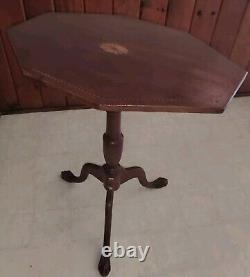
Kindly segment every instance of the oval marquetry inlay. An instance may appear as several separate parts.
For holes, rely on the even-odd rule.
[[[119,44],[115,43],[102,43],[100,46],[101,49],[106,52],[109,53],[117,55],[126,55],[128,53],[128,49],[125,47]]]

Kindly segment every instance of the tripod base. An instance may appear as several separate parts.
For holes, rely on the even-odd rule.
[[[142,186],[149,188],[162,188],[168,184],[168,180],[160,177],[153,181],[149,182],[146,177],[145,171],[140,167],[134,167],[124,168],[119,165],[116,170],[117,172],[116,178],[119,179],[119,186],[124,183],[132,179],[137,178]],[[89,163],[83,165],[81,172],[79,176],[75,176],[71,171],[62,171],[61,174],[62,179],[68,182],[73,183],[79,183],[84,182],[87,178],[89,174],[93,175],[95,177],[103,183],[104,185],[108,183],[110,176],[107,172],[107,164],[102,166]],[[117,188],[113,190],[117,190]]]
[[[123,136],[120,129],[121,112],[107,112],[107,126],[106,131],[103,137],[103,150],[106,163],[102,166],[90,163],[84,164],[82,168],[79,176],[74,175],[70,170],[62,171],[61,174],[62,179],[71,183],[79,183],[83,182],[87,179],[88,175],[92,175],[102,182],[107,192],[105,210],[105,219],[104,236],[103,247],[110,246],[112,216],[113,201],[114,191],[118,190],[121,185],[134,178],[138,179],[141,185],[147,188],[156,189],[164,187],[168,184],[168,180],[164,178],[159,178],[151,182],[147,180],[145,172],[141,167],[133,167],[125,168],[120,165],[119,162],[121,158],[123,142]],[[111,270],[110,257],[104,257],[102,253],[98,267],[99,271],[102,276],[107,276]]]

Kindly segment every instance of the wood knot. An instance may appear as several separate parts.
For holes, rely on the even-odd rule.
[[[197,12],[197,16],[202,16],[203,13],[202,10],[198,10]]]

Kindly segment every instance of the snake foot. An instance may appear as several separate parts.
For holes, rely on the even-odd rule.
[[[108,257],[101,256],[98,267],[99,272],[101,275],[102,276],[106,276],[110,273],[111,267],[110,262],[110,258]]]

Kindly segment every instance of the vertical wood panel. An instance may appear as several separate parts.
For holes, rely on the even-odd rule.
[[[215,30],[213,38],[211,43],[212,47],[216,49],[223,54],[228,57],[230,56],[233,46],[235,40],[240,26],[241,21],[246,9],[248,0],[224,0]]]
[[[13,50],[5,32],[2,32],[2,40],[3,40],[7,58],[11,71],[15,86],[18,96],[20,106],[23,108],[37,108],[35,107],[42,108],[42,101],[39,89],[34,86],[33,82],[29,79],[24,77],[19,66]],[[22,0],[13,0],[11,1],[0,1],[0,8],[1,14],[0,16],[3,24],[2,26],[6,27],[11,25],[25,20],[25,16],[23,4]]]
[[[168,6],[168,0],[142,0],[141,3],[141,19],[164,25],[165,25]]]
[[[85,8],[86,12],[93,13],[103,13],[112,14],[113,12],[113,0],[85,0]]]
[[[14,0],[10,1],[0,1],[0,42],[1,46],[0,53],[1,57],[0,74],[1,74],[0,79],[1,84],[0,85],[1,90],[2,108],[7,108],[6,105],[11,109],[11,108],[15,109],[19,105],[18,100],[17,94],[11,74],[9,65],[4,46],[3,35],[2,30],[6,27],[12,25],[10,24],[21,22],[23,19],[23,7],[21,4],[20,0]]]
[[[11,25],[15,23],[22,22],[24,19],[24,13],[23,6],[21,0],[1,0],[0,3],[0,28],[6,27]]]
[[[2,39],[0,35],[0,100],[2,104],[1,106],[1,110],[6,110],[9,108],[16,108],[18,104],[18,101],[16,92],[11,74],[6,55],[4,49]]]
[[[239,33],[234,45],[233,50],[231,55],[231,59],[243,67],[247,68],[250,58],[250,2],[249,2],[245,15],[243,19]]]
[[[210,43],[216,23],[222,0],[197,0],[197,3],[196,3],[194,15],[191,27],[191,34],[207,43]]]
[[[242,67],[250,69],[249,67],[250,57],[250,2],[249,2],[244,16],[238,36],[235,42],[231,56],[231,59],[235,62],[242,66]],[[241,91],[250,91],[250,85],[249,87],[250,79],[250,75],[248,74],[247,78],[241,89]]]
[[[193,13],[195,5],[195,0],[169,0],[169,5],[167,23],[168,26],[174,28],[184,31],[189,31],[191,25]]]
[[[114,13],[117,14],[125,15],[135,17],[139,17],[140,7],[140,0],[114,0]]]
[[[16,90],[18,95],[19,103],[22,108],[37,108],[35,107],[42,108],[42,101],[40,93],[40,90],[35,87],[32,81],[26,78],[22,74],[13,50],[5,32],[2,32],[2,41],[4,42],[4,46],[6,53],[7,60],[10,67]],[[23,4],[22,0],[14,0],[10,1],[1,1],[0,4],[1,15],[0,16],[3,21],[3,25],[2,26],[6,27],[11,25],[25,20],[25,16]]]
[[[0,79],[1,85],[0,83],[2,103],[6,102],[5,109],[7,104],[11,110],[11,108],[15,109],[19,105],[18,100],[17,93],[15,88],[8,61],[4,45],[3,35],[3,31],[2,31],[5,27],[9,26],[14,23],[22,22],[24,16],[23,7],[19,0],[14,0],[10,1],[0,1],[0,42],[1,46],[0,53],[1,57],[0,74],[1,74]],[[1,105],[3,109],[3,104]]]
[[[26,17],[29,18],[48,12],[50,12],[54,10],[54,4],[53,0],[23,0],[25,9]]]
[[[55,6],[56,11],[61,12],[83,12],[84,10],[84,5],[83,0],[54,0]]]

